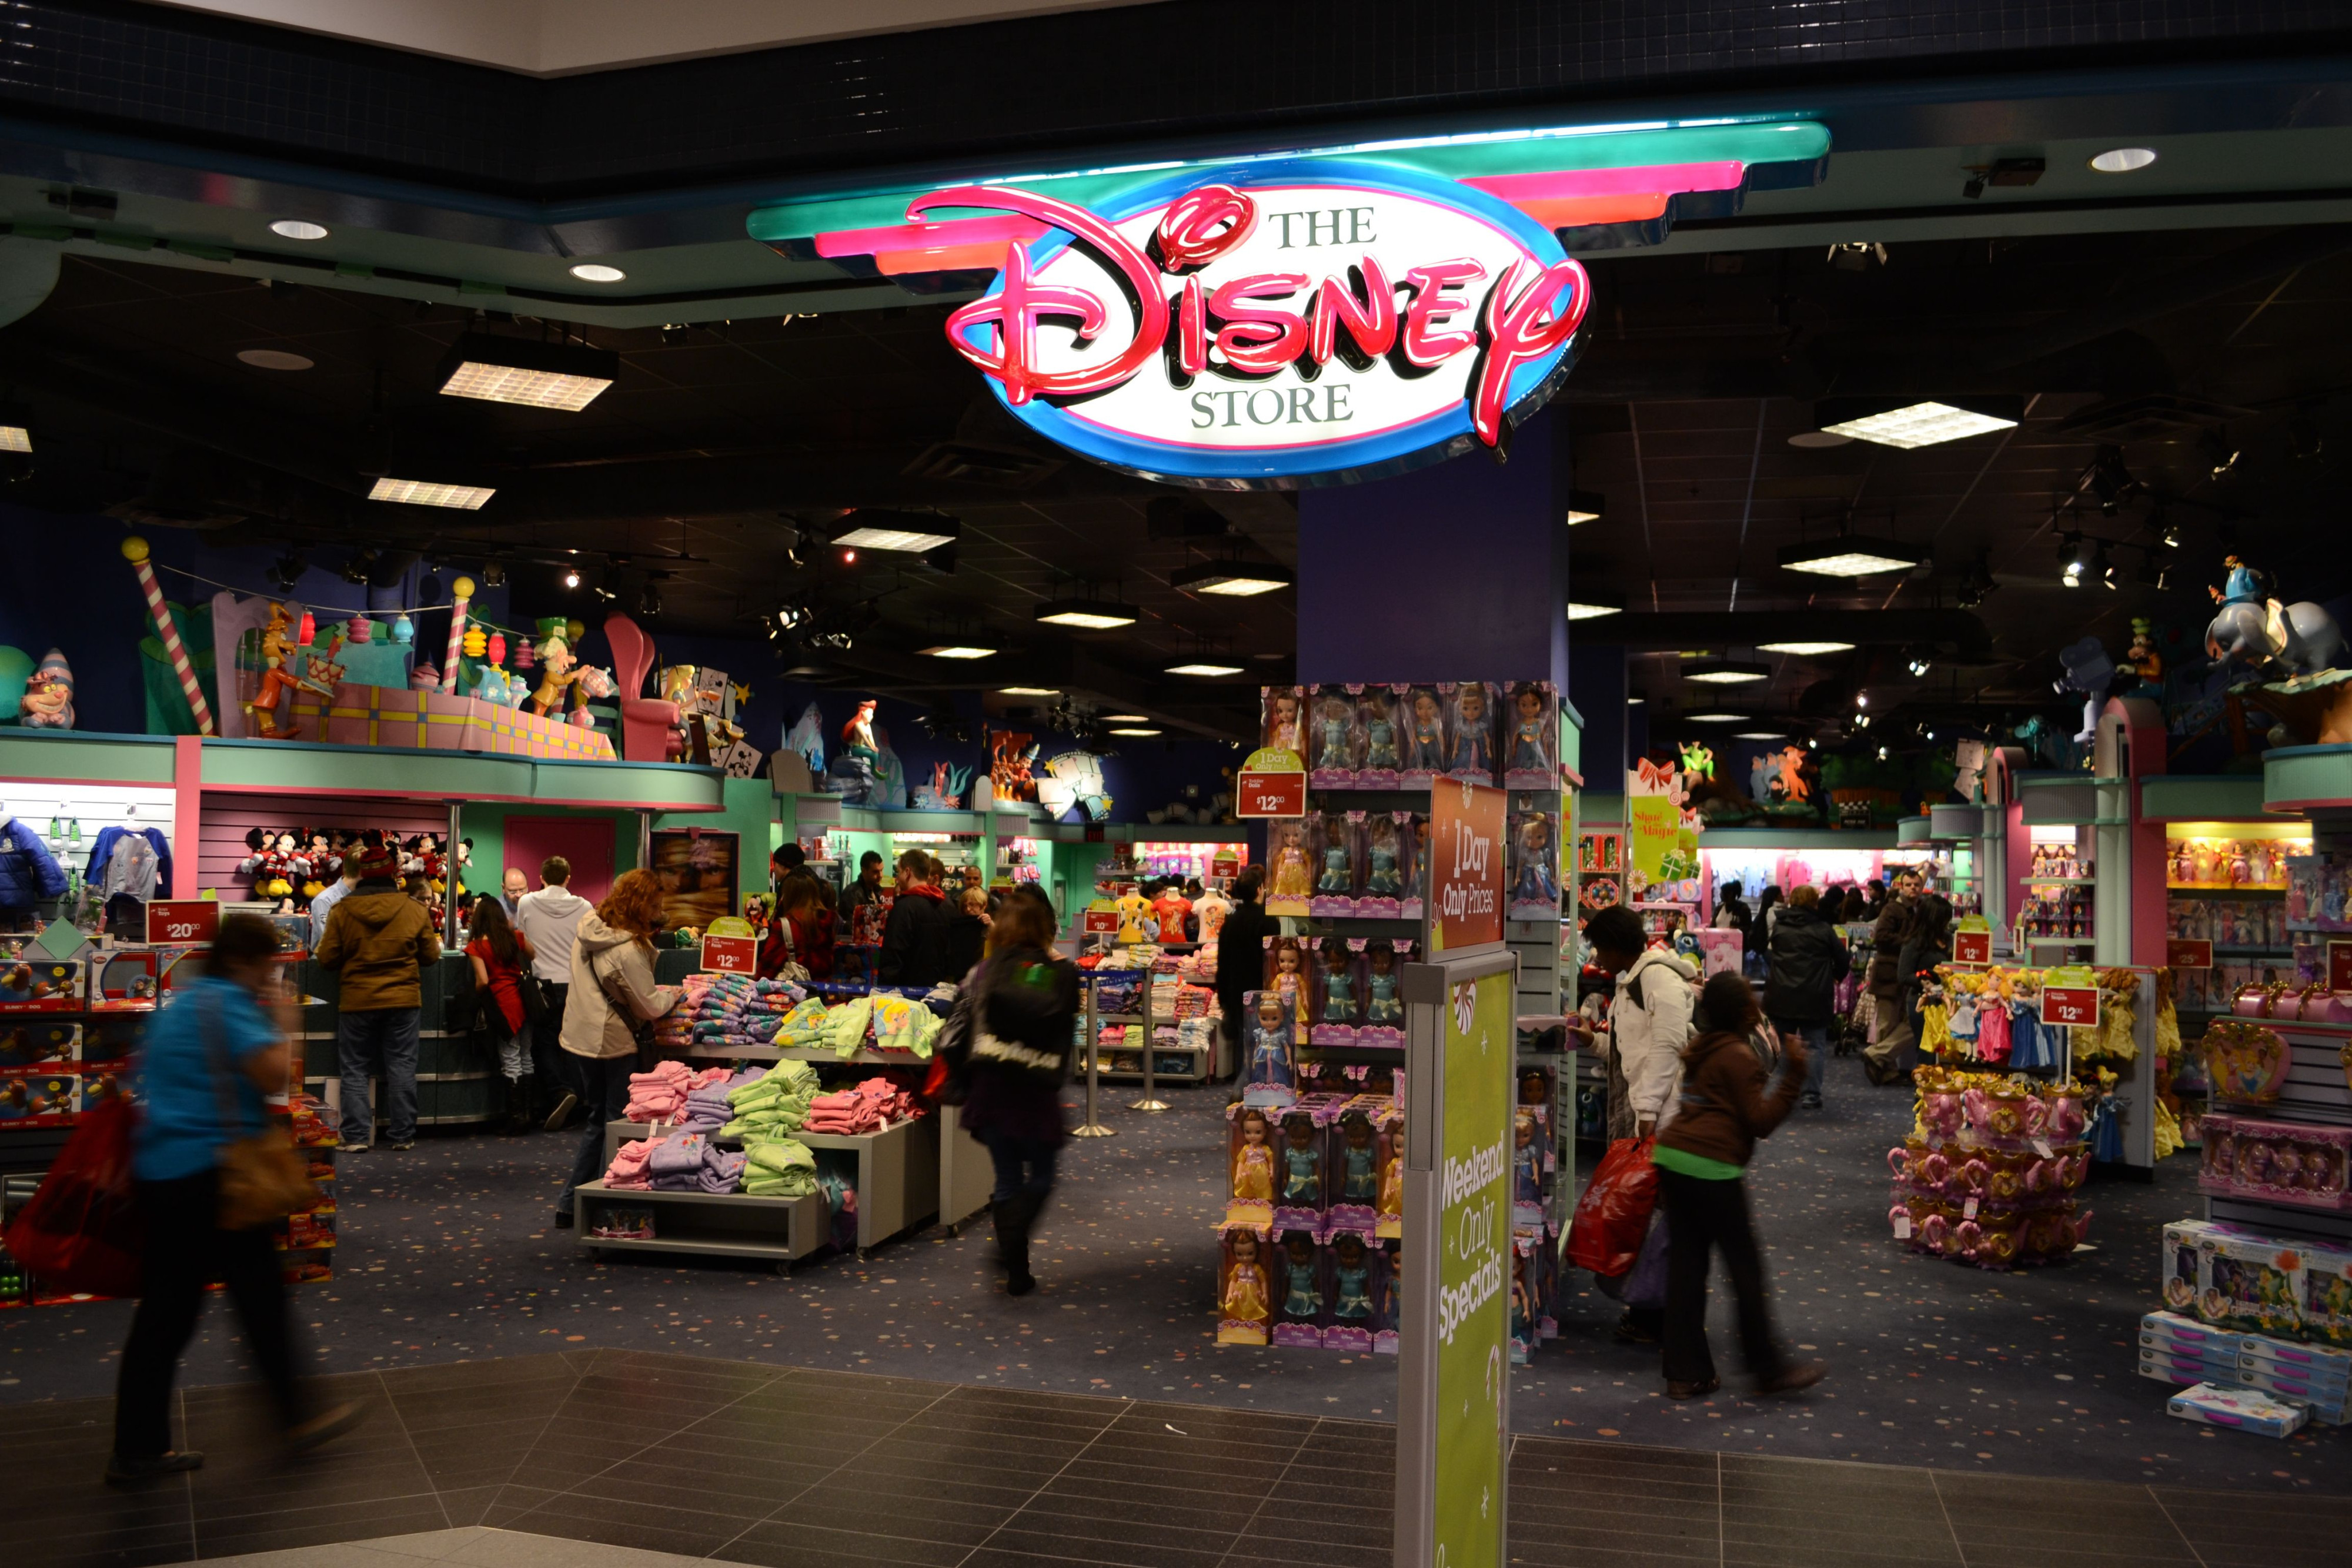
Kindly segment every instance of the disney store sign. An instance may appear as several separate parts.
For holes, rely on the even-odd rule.
[[[1129,192],[1102,213],[1013,186],[963,185],[916,199],[908,216],[961,233],[984,224],[1010,243],[987,294],[951,313],[946,329],[954,350],[990,380],[1005,407],[1040,434],[1094,460],[1156,479],[1219,488],[1275,487],[1372,478],[1479,448],[1502,449],[1513,423],[1538,409],[1565,377],[1591,291],[1587,275],[1541,224],[1501,199],[1457,182],[1371,163],[1276,162],[1186,173]]]

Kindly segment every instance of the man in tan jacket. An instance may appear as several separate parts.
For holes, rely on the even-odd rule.
[[[392,1149],[407,1150],[415,1145],[422,967],[438,962],[442,949],[427,909],[400,891],[397,859],[390,848],[373,842],[358,852],[360,882],[332,910],[315,956],[322,967],[339,976],[338,1040],[341,1081],[341,1142],[345,1151],[365,1151],[373,1144],[374,1125],[370,1086],[371,1071],[380,1062],[385,1087],[387,1135]]]

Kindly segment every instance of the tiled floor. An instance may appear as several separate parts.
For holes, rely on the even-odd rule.
[[[27,1404],[0,1409],[0,1456],[16,1494],[6,1568],[265,1559],[271,1568],[397,1568],[425,1558],[478,1568],[656,1568],[604,1547],[787,1568],[984,1568],[1045,1561],[1131,1568],[1354,1568],[1386,1555],[1391,1525],[1392,1428],[1336,1418],[985,1387],[641,1352],[590,1350],[349,1375],[331,1381],[379,1401],[374,1417],[350,1439],[297,1461],[271,1458],[251,1389],[195,1389],[184,1399],[185,1442],[208,1455],[201,1472],[126,1492],[99,1483],[111,1413],[102,1399]],[[1515,1440],[1509,1486],[1513,1561],[1569,1568],[1673,1568],[1676,1565],[2193,1564],[2207,1568],[2315,1568],[2344,1563],[2352,1501],[2307,1496],[2245,1495],[1678,1450],[1522,1435]]]

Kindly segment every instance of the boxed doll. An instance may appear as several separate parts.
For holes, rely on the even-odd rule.
[[[1403,857],[1401,868],[1403,884],[1398,913],[1401,918],[1418,920],[1423,917],[1429,873],[1429,815],[1424,812],[1405,812],[1393,814],[1399,824],[1398,842]]]
[[[1318,873],[1309,835],[1316,821],[1312,816],[1297,821],[1279,821],[1269,826],[1268,878],[1262,906],[1267,915],[1303,917],[1309,915]]]
[[[1361,1026],[1357,1030],[1355,1043],[1360,1047],[1389,1047],[1402,1049],[1405,1042],[1404,1030],[1405,1017],[1401,992],[1402,967],[1411,960],[1413,946],[1411,940],[1360,939],[1364,956],[1363,967],[1364,1004]]]
[[[1328,1246],[1331,1295],[1328,1323],[1321,1339],[1325,1348],[1361,1353],[1373,1351],[1378,1320],[1375,1300],[1385,1254],[1358,1231],[1336,1232]]]
[[[1358,1040],[1365,1011],[1364,938],[1325,937],[1306,939],[1313,946],[1316,1005],[1308,1039],[1316,1046],[1353,1046]]]
[[[1424,685],[1408,686],[1403,696],[1403,764],[1398,775],[1398,787],[1409,789],[1424,789],[1448,770],[1451,737],[1446,715],[1447,700],[1442,687]]]
[[[1305,688],[1295,686],[1268,686],[1261,689],[1261,748],[1284,750],[1299,756],[1303,765],[1306,753],[1304,718],[1306,705]]]
[[[1343,1109],[1333,1130],[1329,1157],[1333,1185],[1328,1220],[1334,1228],[1354,1228],[1370,1235],[1376,1231],[1384,1161],[1380,1128],[1374,1109],[1352,1103]]]
[[[1244,1226],[1228,1226],[1222,1234],[1218,1297],[1219,1318],[1218,1344],[1266,1345],[1272,1313],[1269,1283],[1269,1243],[1265,1229]]]
[[[1410,813],[1396,812],[1350,812],[1349,821],[1362,850],[1361,878],[1357,886],[1354,912],[1360,917],[1401,918],[1406,892],[1409,857]]]
[[[2225,1233],[2206,1235],[2199,1240],[2200,1285],[2197,1312],[2203,1321],[2221,1326],[2290,1336],[2297,1333],[2305,1283],[2302,1249],[2265,1236]]]
[[[1327,684],[1313,687],[1308,709],[1309,782],[1316,789],[1351,789],[1357,786],[1362,740],[1357,724],[1358,687]]]
[[[1436,689],[1447,700],[1450,737],[1444,777],[1493,784],[1497,775],[1497,687],[1492,683],[1475,681],[1440,685]]]
[[[1356,786],[1368,789],[1398,789],[1404,764],[1404,720],[1409,687],[1373,685],[1362,688],[1357,703],[1357,722],[1361,746]]]
[[[1533,806],[1534,798],[1522,796],[1510,819],[1508,918],[1516,920],[1558,919],[1561,913],[1558,811]]]
[[[1274,1288],[1275,1311],[1270,1342],[1277,1347],[1320,1348],[1328,1317],[1329,1294],[1328,1257],[1318,1230],[1309,1226],[1275,1227]]]
[[[1303,1103],[1269,1114],[1277,1139],[1275,1147],[1276,1209],[1273,1222],[1279,1228],[1321,1227],[1329,1204],[1326,1140],[1321,1120],[1313,1107]]]
[[[1505,757],[1503,781],[1507,788],[1557,790],[1560,784],[1558,764],[1559,703],[1556,687],[1549,681],[1514,683],[1509,689],[1509,740]]]
[[[91,1011],[142,1011],[152,1009],[158,1000],[161,953],[145,949],[108,954],[89,963],[89,1005]]]
[[[1224,1224],[1265,1227],[1273,1220],[1276,1160],[1276,1134],[1274,1118],[1265,1108],[1237,1102],[1227,1106],[1229,1127],[1229,1194]]]
[[[2276,1437],[2287,1437],[2305,1424],[2308,1413],[2303,1406],[2258,1391],[2201,1383],[2172,1396],[2168,1403],[2168,1413],[2179,1418]]]
[[[1302,1045],[1307,1042],[1314,1000],[1314,978],[1309,969],[1310,958],[1303,937],[1274,936],[1262,939],[1266,948],[1264,989],[1277,993],[1289,1006],[1295,1042]]]
[[[15,1021],[0,1023],[0,1073],[53,1071],[79,1061],[82,1054],[82,1025]]]
[[[1255,1109],[1272,1110],[1286,1107],[1298,1098],[1298,1069],[1292,999],[1278,989],[1266,988],[1245,993],[1246,1023],[1239,1031],[1247,1047],[1242,1075],[1242,1104]]]
[[[1356,833],[1349,813],[1337,811],[1310,812],[1305,820],[1307,830],[1307,842],[1316,875],[1307,913],[1316,917],[1349,917],[1356,914],[1355,893],[1358,883]]]
[[[2338,1347],[2352,1353],[2352,1246],[2337,1243],[2310,1245],[2302,1249],[2303,1285],[2298,1305],[2301,1334],[2316,1345]]]
[[[1374,1279],[1373,1347],[1375,1354],[1397,1354],[1402,1319],[1403,1250],[1401,1239],[1391,1239],[1375,1250],[1377,1268]]]

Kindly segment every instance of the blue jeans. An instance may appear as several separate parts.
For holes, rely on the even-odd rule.
[[[1824,1024],[1783,1024],[1775,1022],[1774,1027],[1782,1032],[1798,1036],[1802,1040],[1808,1055],[1803,1092],[1818,1099],[1822,1092],[1826,1061],[1831,1051],[1828,1025]]]
[[[369,1145],[375,1141],[370,1080],[372,1071],[379,1068],[384,1082],[386,1136],[393,1143],[413,1142],[416,1134],[416,1080],[419,1049],[420,1009],[414,1007],[340,1012],[338,1021],[338,1041],[341,1073],[341,1141],[347,1147]]]
[[[1058,1149],[1054,1145],[998,1132],[990,1132],[980,1134],[991,1155],[996,1178],[991,1202],[1003,1203],[1022,1193],[1042,1199],[1052,1188]]]
[[[599,1060],[563,1053],[586,1084],[582,1096],[586,1116],[572,1175],[558,1203],[559,1213],[569,1215],[574,1212],[576,1186],[601,1178],[608,1166],[604,1152],[607,1123],[624,1118],[630,1097],[630,1077],[638,1065],[635,1054]]]

